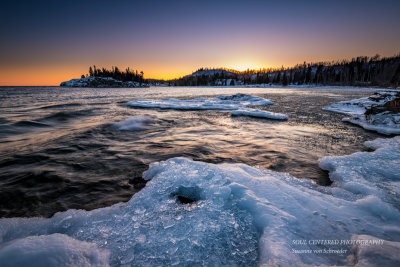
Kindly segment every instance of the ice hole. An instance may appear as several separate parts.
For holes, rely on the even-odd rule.
[[[195,202],[201,200],[201,189],[198,187],[197,186],[193,187],[188,187],[180,186],[176,192],[172,194],[178,199],[179,202],[183,204],[187,204]]]

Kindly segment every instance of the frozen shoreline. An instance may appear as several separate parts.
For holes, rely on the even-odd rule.
[[[172,87],[182,87],[201,88],[205,88],[203,87],[210,88],[270,88],[277,89],[275,88],[290,89],[321,89],[328,90],[330,89],[335,90],[339,89],[352,90],[360,90],[358,89],[379,91],[384,90],[400,90],[400,88],[389,88],[381,87],[347,86],[340,86],[320,85],[312,84],[302,85],[298,85],[290,84],[285,86],[281,85],[267,84],[257,84],[239,85],[217,86],[209,86],[205,85],[201,86],[177,86],[155,85],[151,84],[152,87],[161,87],[165,88]]]
[[[348,118],[343,118],[343,121],[352,123],[360,126],[367,130],[375,131],[385,135],[400,134],[400,115],[399,111],[400,107],[397,107],[397,103],[393,103],[399,101],[400,91],[380,91],[375,93],[375,95],[368,97],[346,101],[342,101],[323,108],[325,110],[352,116]],[[397,109],[397,112],[392,112],[392,109]]]
[[[374,250],[353,245],[341,247],[343,254],[294,253],[293,250],[331,249],[337,251],[338,247],[305,243],[293,244],[293,240],[347,240],[368,238],[381,240],[385,244],[393,244],[389,247],[381,246],[383,261],[398,265],[398,260],[389,248],[400,243],[399,181],[400,167],[400,136],[389,139],[377,139],[365,144],[375,152],[360,152],[347,156],[321,158],[320,166],[329,171],[334,184],[329,187],[318,186],[311,181],[298,179],[288,174],[275,172],[267,169],[239,164],[212,164],[192,161],[185,158],[175,158],[153,164],[142,176],[149,181],[143,190],[133,196],[129,202],[91,211],[74,210],[58,213],[50,219],[38,218],[16,218],[0,220],[0,259],[8,260],[10,264],[21,262],[34,262],[39,259],[34,254],[26,254],[19,244],[24,244],[32,251],[40,251],[40,260],[48,260],[55,256],[43,249],[42,240],[56,242],[61,255],[81,254],[80,260],[95,265],[109,257],[111,266],[130,263],[141,264],[230,264],[251,263],[259,265],[287,264],[292,265],[348,265],[353,260],[351,250],[362,263],[380,264],[380,260],[370,257]],[[88,251],[71,250],[69,244],[75,243]],[[189,199],[192,203],[183,205],[177,196]],[[37,241],[30,236],[40,236]]]

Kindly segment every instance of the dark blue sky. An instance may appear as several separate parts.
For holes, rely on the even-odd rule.
[[[305,61],[333,60],[363,55],[371,56],[377,53],[387,56],[400,52],[400,1],[387,0],[375,1],[267,1],[256,0],[240,1],[124,1],[20,1],[2,0],[0,15],[1,26],[0,59],[0,84],[56,84],[62,79],[68,79],[87,71],[88,66],[93,64],[104,66],[118,65],[122,67],[130,66],[144,71],[146,77],[169,78],[184,75],[201,66],[221,66],[240,69],[265,67],[288,66]],[[29,70],[31,74],[23,82],[17,73]]]

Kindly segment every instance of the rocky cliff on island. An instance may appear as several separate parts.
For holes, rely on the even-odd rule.
[[[82,87],[103,88],[107,88],[126,87],[131,88],[148,87],[150,86],[146,83],[142,83],[134,81],[123,81],[119,80],[109,77],[83,77],[85,78],[77,79],[72,79],[68,81],[65,81],[60,84],[60,86],[65,87]]]

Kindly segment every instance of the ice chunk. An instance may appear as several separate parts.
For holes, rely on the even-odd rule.
[[[137,116],[135,117],[129,118],[123,121],[118,122],[114,124],[115,127],[120,130],[135,131],[147,129],[147,128],[146,124],[154,119],[153,118],[149,116]]]
[[[325,110],[331,111],[344,114],[349,115],[355,116],[364,114],[366,110],[372,106],[381,106],[390,101],[396,98],[398,91],[378,91],[373,96],[356,99],[346,101],[342,101],[323,108]]]
[[[363,115],[359,116],[350,118],[343,118],[343,121],[352,123],[357,125],[367,130],[375,131],[384,134],[388,135],[395,134],[400,134],[400,114],[379,113],[381,114],[371,115],[368,119]]]
[[[282,114],[278,113],[270,112],[263,110],[259,110],[247,108],[246,109],[242,109],[231,111],[231,114],[234,116],[247,116],[260,118],[264,118],[278,120],[287,120],[288,118],[289,117],[285,114]]]
[[[389,135],[392,134],[400,134],[400,116],[398,103],[393,103],[393,107],[387,106],[390,101],[400,101],[400,92],[396,91],[380,91],[369,97],[339,102],[323,108],[325,110],[339,113],[352,116],[351,117],[342,119],[343,121],[352,123],[360,126],[368,130],[376,131],[380,133]]]
[[[222,177],[212,169],[208,169],[208,164],[193,162],[189,160],[176,158],[169,161],[153,165],[143,176],[147,179],[151,179],[143,190],[136,194],[129,202],[88,212],[73,210],[56,214],[53,218],[47,219],[34,218],[30,219],[0,219],[0,248],[3,243],[28,236],[44,234],[63,233],[75,239],[98,244],[98,248],[105,248],[111,250],[110,261],[111,265],[118,266],[123,264],[146,265],[215,265],[219,266],[246,265],[254,266],[257,262],[258,250],[258,238],[259,234],[254,224],[252,215],[246,210],[237,205],[237,199],[232,199],[229,186],[225,185],[227,177]],[[184,203],[178,199],[179,195],[194,200],[189,203]]]
[[[377,139],[373,141],[366,142],[365,145],[376,150],[373,152],[359,152],[351,155],[335,157],[335,156],[322,158],[320,161],[320,167],[329,171],[331,179],[336,186],[343,188],[352,193],[360,198],[369,195],[376,196],[400,208],[400,135],[390,139]]]
[[[197,98],[188,100],[170,99],[144,99],[128,102],[127,105],[132,107],[151,108],[186,110],[222,110],[231,111],[231,114],[235,116],[247,116],[280,120],[285,120],[289,117],[287,115],[249,108],[249,106],[259,106],[272,105],[273,101],[256,96],[243,94],[239,94],[233,95],[223,95],[212,98]]]
[[[346,101],[342,101],[323,108],[323,110],[325,110],[340,113],[342,114],[355,116],[358,115],[362,115],[365,113],[366,109],[367,108],[374,104],[377,104],[377,102],[370,100],[366,97],[367,98],[363,98]]]
[[[0,265],[4,267],[10,266],[41,266],[45,267],[50,266],[109,266],[109,251],[103,249],[99,249],[95,244],[76,240],[64,234],[54,234],[50,235],[32,236],[14,240],[2,245],[0,251]]]
[[[272,105],[273,103],[272,101],[257,96],[242,94],[237,94],[235,95],[225,95],[219,96],[212,98],[198,98],[186,100],[175,99],[171,98],[163,99],[142,99],[128,102],[127,105],[132,107],[151,108],[171,109],[184,110],[235,110],[243,107],[252,106],[259,106]]]

